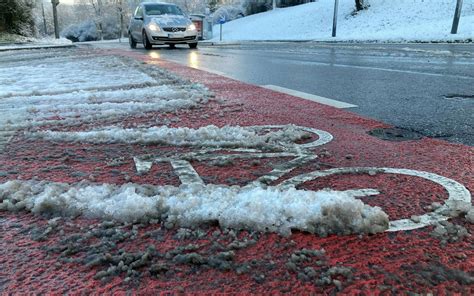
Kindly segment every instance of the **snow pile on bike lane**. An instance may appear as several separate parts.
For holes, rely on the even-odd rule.
[[[0,210],[8,210],[12,211],[27,210],[37,214],[48,214],[54,216],[83,216],[92,218],[111,219],[122,222],[145,221],[152,219],[160,219],[176,226],[189,227],[217,221],[221,227],[255,230],[269,232],[277,232],[283,235],[289,235],[295,229],[325,236],[329,234],[373,233],[382,232],[388,228],[388,216],[378,207],[372,207],[353,197],[351,193],[325,190],[316,192],[312,191],[298,190],[294,188],[284,189],[276,187],[261,187],[253,184],[242,187],[236,186],[189,184],[178,187],[129,184],[122,185],[81,183],[71,184],[31,180],[27,181],[14,180],[0,184]]]
[[[99,120],[104,120],[133,115],[139,115],[145,112],[169,112],[181,109],[194,107],[207,101],[205,91],[201,89],[190,90],[173,88],[165,85],[138,89],[99,91],[82,91],[65,94],[30,97],[18,97],[2,99],[0,103],[0,110],[5,111],[5,115],[0,120],[1,125],[17,129],[31,127],[37,127],[54,124],[66,125]]]
[[[262,148],[278,148],[278,146],[293,146],[295,141],[301,140],[308,136],[308,133],[298,128],[294,125],[286,125],[282,129],[261,134],[249,127],[231,126],[218,127],[213,125],[209,125],[195,129],[185,127],[173,128],[165,126],[158,127],[125,129],[123,128],[112,126],[95,130],[74,132],[42,131],[30,133],[25,133],[28,137],[54,141],[77,142],[98,144],[117,143],[140,144],[161,144],[182,146],[218,147],[222,148],[231,147],[247,148],[251,147]]]
[[[110,56],[99,56],[71,51],[63,52],[56,57],[46,55],[44,59],[38,58],[38,51],[33,51],[16,59],[12,55],[11,60],[0,66],[0,83],[2,87],[0,91],[0,111],[3,115],[0,119],[0,130],[17,130],[22,128],[39,127],[46,125],[74,125],[101,120],[113,120],[125,117],[139,116],[146,112],[168,112],[196,107],[207,102],[209,94],[206,88],[201,85],[191,83],[156,67],[145,65],[135,60]]]

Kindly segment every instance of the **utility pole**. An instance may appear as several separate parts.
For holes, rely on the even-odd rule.
[[[119,7],[118,8],[120,16],[120,28],[119,41],[120,43],[123,36],[123,4],[122,0],[119,0],[118,3]]]
[[[272,9],[275,10],[277,8],[276,1],[277,0],[273,0],[272,3]]]
[[[451,34],[457,34],[458,27],[459,21],[461,15],[462,3],[464,1],[460,0],[457,0],[456,8],[453,21],[452,27]]]
[[[103,22],[102,13],[103,4],[102,6],[102,0],[97,0],[98,11],[99,23],[99,29],[100,39],[103,40],[103,27],[102,20]]]
[[[334,10],[333,23],[332,33],[332,37],[336,37],[337,20],[338,6],[338,4],[339,0],[335,0]]]
[[[45,17],[45,13],[43,0],[39,0],[41,1],[42,14],[43,20],[43,24],[44,34],[46,35],[48,34],[47,30],[47,26]]]
[[[51,0],[53,11],[54,26],[55,38],[58,39],[59,39],[59,29],[58,22],[57,9],[57,5],[59,5],[59,0]]]

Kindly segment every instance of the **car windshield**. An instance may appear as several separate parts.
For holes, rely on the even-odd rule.
[[[150,5],[145,5],[145,13],[148,15],[162,15],[166,14],[177,15],[183,15],[183,13],[179,7],[174,5],[158,4],[148,4]]]

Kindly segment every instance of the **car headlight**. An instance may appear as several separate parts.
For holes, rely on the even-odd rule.
[[[191,31],[195,31],[196,30],[196,26],[194,24],[190,24],[187,28],[187,30]]]
[[[149,22],[148,27],[151,31],[157,32],[161,31],[160,27],[156,24],[154,23],[150,23]]]

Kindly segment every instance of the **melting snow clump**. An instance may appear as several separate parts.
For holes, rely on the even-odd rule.
[[[279,130],[261,134],[250,127],[230,126],[225,126],[221,128],[213,125],[211,125],[195,129],[184,127],[176,128],[172,128],[165,126],[141,129],[137,128],[131,129],[125,129],[114,126],[97,130],[74,132],[43,131],[28,134],[33,137],[37,137],[48,140],[60,141],[77,142],[98,143],[102,144],[106,143],[163,144],[181,146],[224,147],[272,147],[281,146],[282,143],[286,145],[292,145],[296,141],[304,138],[308,134],[293,125],[287,125]]]
[[[319,192],[273,187],[262,188],[253,184],[244,187],[234,186],[189,184],[178,187],[129,184],[120,185],[104,184],[100,185],[81,182],[74,185],[42,181],[25,181],[15,180],[0,184],[0,210],[7,210],[11,211],[26,210],[39,214],[49,214],[55,216],[75,216],[82,215],[86,217],[112,219],[123,221],[147,220],[160,218],[177,226],[187,227],[216,221],[223,227],[257,230],[268,232],[277,232],[283,235],[289,235],[293,229],[323,235],[333,234],[376,233],[386,230],[389,224],[388,216],[378,207],[372,207],[355,198],[350,193],[324,190]]]

